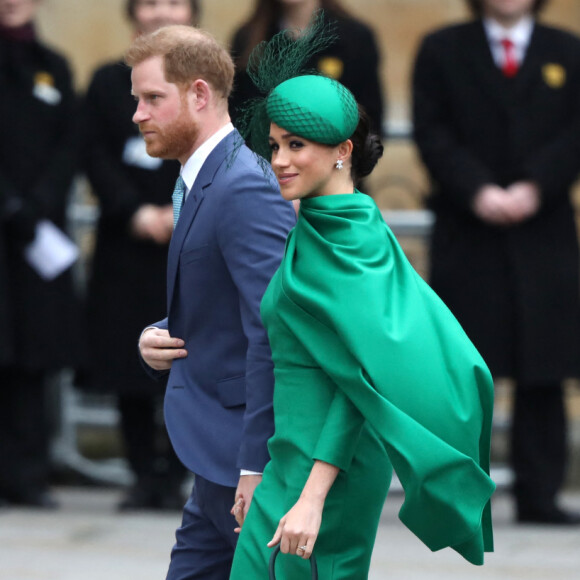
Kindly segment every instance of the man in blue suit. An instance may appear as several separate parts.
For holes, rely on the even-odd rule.
[[[274,178],[243,143],[228,116],[228,97],[232,88],[234,68],[229,54],[209,34],[188,26],[167,26],[150,35],[138,37],[126,54],[126,61],[132,68],[132,91],[138,102],[133,121],[139,125],[150,156],[179,160],[183,167],[173,196],[176,224],[169,250],[167,282],[168,317],[145,330],[140,339],[140,354],[154,376],[169,375],[165,400],[166,423],[176,454],[195,475],[195,486],[185,506],[182,524],[177,532],[167,579],[172,580],[227,580],[237,536],[234,532],[236,523],[229,510],[240,497],[246,511],[268,458],[266,442],[273,432],[273,369],[268,341],[258,312],[261,298],[282,257],[286,235],[295,222],[294,208],[280,197]]]

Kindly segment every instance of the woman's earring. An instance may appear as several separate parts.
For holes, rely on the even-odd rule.
[[[343,167],[343,162],[340,158],[336,163],[336,169],[341,170]]]

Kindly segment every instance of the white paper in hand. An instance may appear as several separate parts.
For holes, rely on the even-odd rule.
[[[46,280],[52,280],[58,276],[71,266],[79,258],[79,249],[58,227],[48,220],[41,220],[36,227],[35,238],[25,249],[25,257],[28,262],[41,277]]]

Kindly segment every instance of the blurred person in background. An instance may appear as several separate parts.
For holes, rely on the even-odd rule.
[[[232,42],[231,49],[236,67],[233,92],[230,101],[230,108],[235,124],[241,107],[251,98],[260,95],[246,72],[249,56],[255,46],[261,42],[270,40],[274,35],[284,29],[305,30],[316,10],[324,10],[326,20],[335,25],[336,40],[313,57],[309,66],[323,74],[338,81],[351,90],[357,100],[363,107],[371,122],[371,130],[381,136],[384,116],[383,97],[379,70],[380,64],[380,55],[375,36],[371,28],[351,15],[341,4],[339,0],[255,0],[254,9],[249,19],[235,32]]]
[[[9,365],[13,356],[13,334],[10,330],[9,295],[8,292],[8,274],[6,248],[5,245],[4,222],[5,202],[3,189],[0,186],[0,370],[6,365]],[[4,504],[5,500],[0,496],[0,506]]]
[[[425,37],[416,60],[413,85],[415,139],[433,182],[432,206],[437,217],[431,244],[431,284],[458,318],[492,370],[494,377],[511,377],[516,383],[511,432],[511,461],[515,476],[514,489],[518,522],[558,524],[580,524],[580,515],[559,508],[556,496],[564,484],[567,459],[567,430],[562,380],[580,375],[580,325],[578,241],[569,191],[580,170],[580,40],[569,33],[539,24],[535,18],[545,0],[472,0],[468,2],[476,20],[437,31]]]
[[[78,308],[69,271],[49,281],[42,278],[25,259],[24,250],[35,237],[39,221],[48,219],[62,229],[65,224],[65,209],[75,169],[75,148],[73,126],[77,112],[70,71],[64,58],[39,41],[33,23],[41,0],[0,0],[0,172],[0,272],[1,280],[0,309],[4,311],[0,331],[0,465],[0,499],[9,503],[48,508],[57,505],[49,493],[49,437],[47,423],[46,380],[50,372],[78,364],[82,358]],[[11,344],[11,353],[4,347]]]
[[[96,244],[88,290],[87,309],[92,360],[91,387],[100,391],[116,393],[125,450],[135,481],[118,506],[121,511],[141,509],[182,509],[184,500],[180,489],[186,472],[172,450],[162,419],[163,388],[146,375],[136,355],[136,340],[146,322],[165,309],[165,276],[168,246],[173,228],[173,212],[169,195],[179,174],[179,162],[151,158],[146,151],[145,142],[133,120],[135,101],[131,93],[131,70],[120,60],[103,66],[94,73],[84,104],[84,112],[86,125],[84,167],[100,206]],[[136,36],[149,33],[166,24],[197,24],[199,17],[199,0],[127,0],[125,8]]]

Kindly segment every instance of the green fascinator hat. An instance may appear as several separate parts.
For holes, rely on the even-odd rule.
[[[266,110],[270,121],[290,132],[305,138],[322,144],[335,145],[351,137],[357,127],[359,116],[357,103],[351,92],[335,80],[320,75],[303,75],[286,80],[272,90],[267,99]]]
[[[244,139],[254,151],[267,160],[271,158],[269,135],[270,121],[301,137],[323,144],[336,145],[352,136],[358,124],[359,116],[357,103],[351,92],[336,81],[317,74],[308,64],[314,56],[338,40],[333,26],[325,24],[324,15],[322,11],[316,13],[307,29],[294,34],[287,30],[277,33],[270,41],[260,43],[251,53],[248,64],[247,72],[261,96],[247,102],[240,112],[237,126]]]

